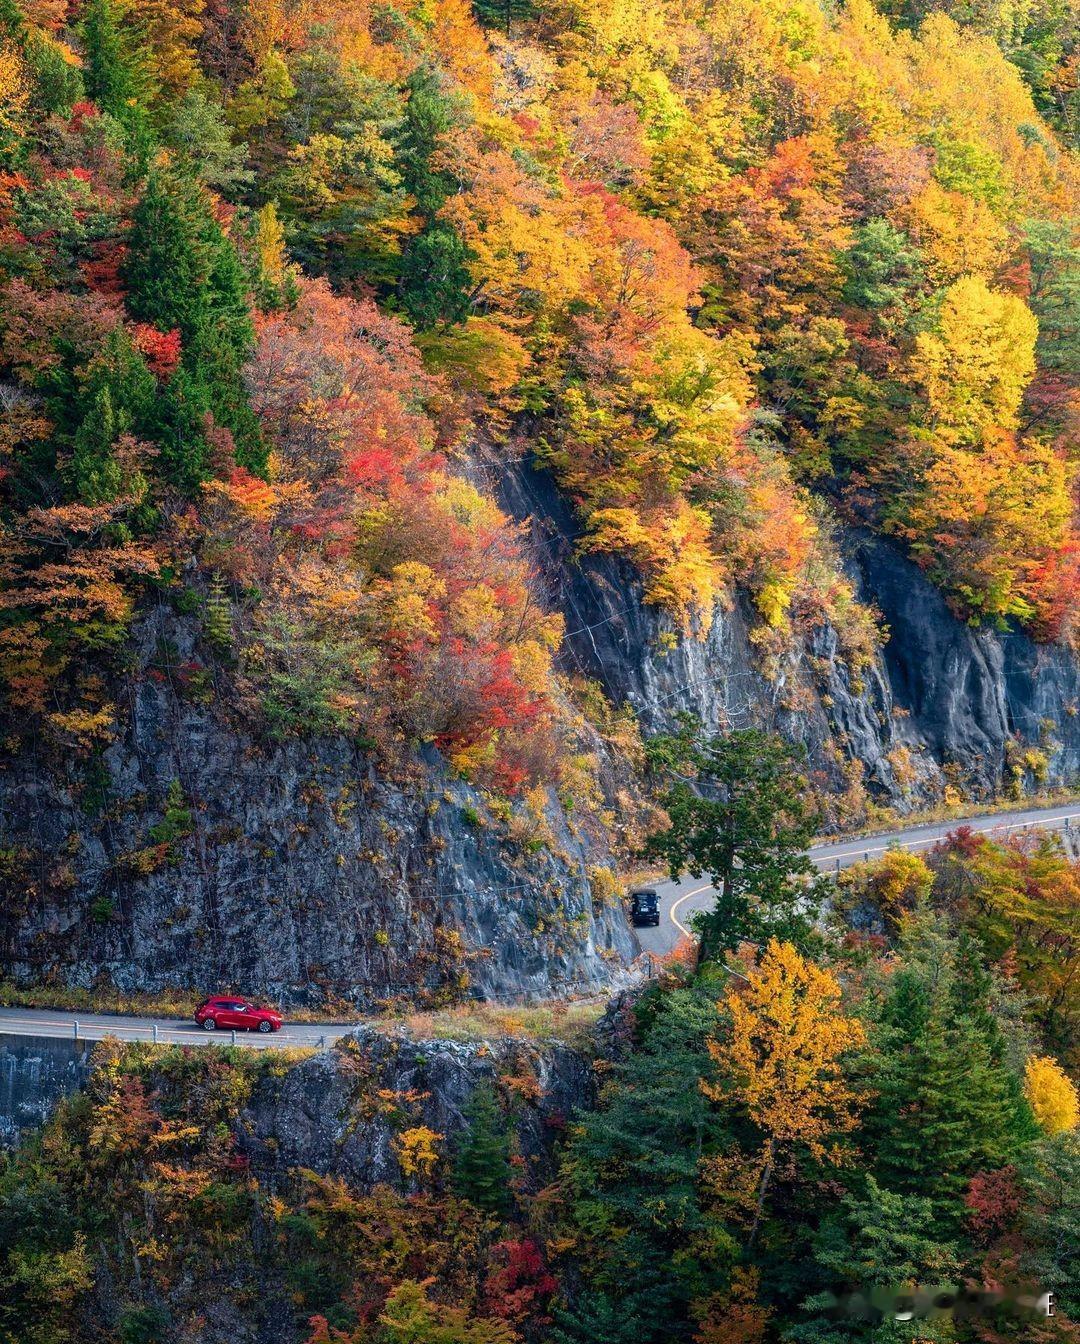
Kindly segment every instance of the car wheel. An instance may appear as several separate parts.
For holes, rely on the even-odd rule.
[[[215,1019],[211,1017],[208,1017],[202,1021],[202,1028],[207,1031],[211,1031],[215,1030],[217,1025]]]
[[[267,1034],[273,1030],[272,1024],[266,1020],[262,1020],[258,1026],[258,1030],[260,1033]]]

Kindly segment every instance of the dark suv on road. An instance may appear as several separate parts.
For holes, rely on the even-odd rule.
[[[630,895],[632,924],[636,927],[645,926],[659,926],[660,916],[658,897],[656,891],[651,889],[634,890]]]

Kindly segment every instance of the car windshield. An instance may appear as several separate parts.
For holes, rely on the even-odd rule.
[[[649,893],[636,893],[633,898],[636,904],[641,905],[654,905],[658,902],[655,893]]]

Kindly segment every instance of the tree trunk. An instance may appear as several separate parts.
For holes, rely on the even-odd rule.
[[[775,1153],[775,1140],[770,1138],[768,1146],[765,1165],[762,1175],[754,1218],[747,1247],[748,1251],[753,1250],[763,1216],[766,1195],[773,1168]]]

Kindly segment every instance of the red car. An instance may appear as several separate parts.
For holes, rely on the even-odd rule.
[[[196,1022],[207,1031],[218,1029],[246,1029],[267,1033],[280,1030],[283,1023],[282,1015],[272,1008],[256,1006],[243,999],[223,996],[216,996],[204,1000],[195,1011],[194,1016]]]

